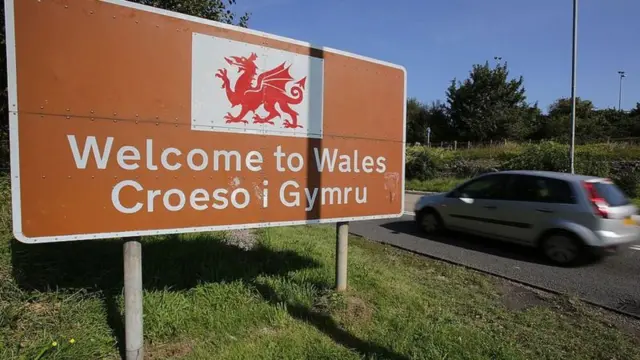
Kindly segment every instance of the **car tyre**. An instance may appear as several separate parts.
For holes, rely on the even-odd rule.
[[[438,213],[434,209],[428,208],[419,212],[416,217],[416,221],[419,227],[424,233],[429,234],[434,234],[441,233],[444,229],[444,225],[442,219]]]
[[[585,256],[585,245],[574,235],[564,231],[559,231],[546,235],[540,243],[540,249],[544,257],[553,264],[561,266],[574,266],[584,260]]]

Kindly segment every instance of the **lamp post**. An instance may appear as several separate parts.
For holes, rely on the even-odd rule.
[[[574,162],[575,148],[575,130],[576,126],[575,122],[576,110],[576,72],[577,50],[577,34],[578,12],[578,0],[573,0],[573,29],[572,52],[572,74],[571,97],[571,133],[570,156],[570,166],[571,174],[574,174],[575,170]]]
[[[619,101],[618,110],[621,111],[621,107],[622,89],[622,82],[624,77],[626,77],[625,71],[618,71],[619,77],[620,75],[619,90]]]

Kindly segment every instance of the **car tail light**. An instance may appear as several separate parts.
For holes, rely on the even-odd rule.
[[[608,204],[605,199],[600,196],[597,191],[593,183],[589,182],[583,182],[584,187],[589,197],[589,201],[593,204],[595,214],[600,217],[604,218],[608,218]]]

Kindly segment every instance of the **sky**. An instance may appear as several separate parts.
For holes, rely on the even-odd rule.
[[[494,64],[496,56],[507,62],[511,77],[523,76],[528,102],[537,102],[543,111],[558,98],[571,96],[572,29],[572,0],[397,0],[393,1],[373,0],[238,0],[233,10],[239,13],[250,12],[249,28],[403,65],[407,69],[408,95],[426,103],[446,99],[445,92],[454,77],[461,81],[467,77],[473,64],[489,61]],[[622,91],[622,109],[631,109],[640,99],[640,0],[588,0],[579,2],[576,96],[591,100],[597,108],[618,107],[620,81],[618,70],[626,71]]]

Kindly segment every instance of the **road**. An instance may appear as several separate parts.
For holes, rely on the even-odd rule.
[[[426,237],[420,234],[413,221],[412,210],[418,195],[406,194],[405,215],[398,219],[357,222],[350,223],[350,232],[367,238],[371,240],[384,243],[495,274],[536,286],[567,294],[571,294],[591,302],[640,316],[640,246],[636,245],[624,248],[620,253],[591,264],[575,268],[564,268],[548,265],[530,249],[487,239],[465,235],[452,235],[445,237]]]

